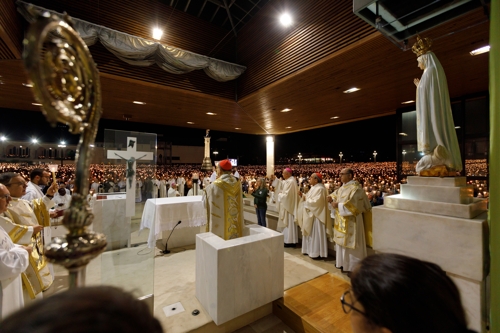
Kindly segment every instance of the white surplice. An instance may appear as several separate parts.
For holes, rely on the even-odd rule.
[[[298,200],[298,187],[295,178],[292,176],[285,180],[278,180],[279,184],[273,183],[279,191],[277,195],[277,204],[279,213],[278,222],[278,228],[282,228],[285,244],[297,244],[298,242],[297,210]]]
[[[27,251],[12,242],[9,236],[4,229],[0,227],[0,278],[1,290],[0,311],[2,319],[13,312],[24,307],[24,301],[21,276],[21,273],[26,270],[29,264],[29,256]]]

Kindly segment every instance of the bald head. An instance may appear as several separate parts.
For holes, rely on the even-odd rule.
[[[5,185],[1,184],[0,185],[0,213],[5,213],[3,212],[7,211],[7,208],[10,202],[10,194],[8,189]]]

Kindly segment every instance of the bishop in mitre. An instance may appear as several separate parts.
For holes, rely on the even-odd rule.
[[[418,150],[424,154],[417,164],[416,169],[417,173],[422,176],[444,176],[453,175],[462,170],[461,156],[452,113],[447,82],[444,70],[435,54],[431,51],[432,41],[428,38],[421,39],[419,35],[411,50],[417,55],[418,67],[424,71],[420,79],[413,79],[417,88],[416,97],[417,129],[417,138]]]
[[[351,169],[347,168],[340,171],[340,177],[343,184],[339,189],[335,191],[330,195],[328,200],[331,204],[334,221],[334,236],[336,256],[336,267],[341,268],[345,271],[352,271],[359,261],[367,256],[366,244],[368,239],[371,246],[371,206],[368,197],[359,183],[353,179],[354,175]]]
[[[297,208],[298,204],[298,188],[296,179],[292,175],[292,170],[289,168],[284,168],[283,175],[284,180],[275,179],[273,185],[275,188],[275,197],[277,194],[277,206],[279,214],[278,221],[278,228],[283,229],[282,232],[284,236],[284,247],[295,247],[298,242]]]
[[[231,173],[232,167],[230,161],[226,159],[219,162],[217,166],[217,179],[211,184],[206,187],[203,193],[203,203],[207,211],[207,222],[206,231],[211,232],[220,237],[226,240],[242,237],[242,233],[244,221],[243,212],[243,199],[241,182]]]
[[[302,230],[302,253],[309,255],[312,259],[325,258],[328,256],[328,239],[332,240],[333,236],[332,225],[327,199],[328,195],[326,188],[322,182],[322,175],[319,173],[313,173],[310,178],[309,181],[312,186],[310,190],[305,194],[297,192],[302,202],[301,209],[298,213],[298,222]]]

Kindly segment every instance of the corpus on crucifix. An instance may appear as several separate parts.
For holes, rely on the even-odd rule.
[[[121,159],[125,160],[127,164],[126,173],[127,182],[128,184],[126,188],[126,198],[127,202],[126,209],[126,215],[127,217],[135,215],[135,186],[131,186],[135,184],[136,174],[136,161],[141,159],[142,160],[154,160],[153,152],[144,152],[136,151],[137,145],[137,137],[127,137],[127,150],[107,150],[107,159]]]

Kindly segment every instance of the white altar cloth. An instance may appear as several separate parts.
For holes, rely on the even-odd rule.
[[[147,200],[144,208],[140,226],[140,232],[145,228],[150,229],[148,240],[148,248],[155,248],[156,240],[160,238],[163,231],[172,230],[180,220],[182,223],[176,228],[197,227],[207,224],[206,210],[203,206],[202,200],[202,196],[185,196],[181,197],[159,198]]]
[[[108,243],[107,250],[111,250],[118,249],[130,246],[131,234],[131,218],[126,216],[125,212],[126,208],[126,198],[124,193],[117,194],[109,194],[104,197],[107,199],[98,199],[98,195],[94,194],[90,204],[94,218],[93,222],[90,229],[105,235]]]

